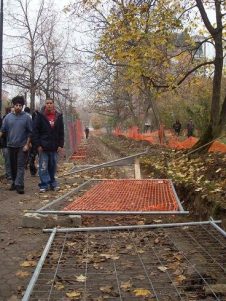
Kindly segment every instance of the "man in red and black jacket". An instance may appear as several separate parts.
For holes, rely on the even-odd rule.
[[[62,114],[56,111],[54,105],[54,101],[51,99],[46,99],[45,107],[43,109],[41,113],[37,112],[33,122],[33,129],[32,140],[33,146],[37,149],[39,156],[39,169],[40,185],[39,183],[40,192],[44,192],[48,190],[56,190],[59,188],[55,177],[57,165],[57,160],[58,154],[62,149],[64,145],[64,127],[63,118]]]

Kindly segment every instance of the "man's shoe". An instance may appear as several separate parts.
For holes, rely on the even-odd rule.
[[[16,189],[16,187],[14,183],[12,183],[10,188],[8,189],[11,191],[17,190]]]
[[[60,189],[60,187],[59,186],[53,187],[51,185],[50,190],[55,191],[59,191]]]
[[[42,193],[46,192],[48,190],[45,188],[40,188],[39,192]]]
[[[17,193],[22,194],[24,194],[24,186],[17,185],[16,188]]]

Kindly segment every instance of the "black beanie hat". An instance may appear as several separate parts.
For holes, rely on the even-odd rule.
[[[25,100],[23,96],[15,96],[12,100],[13,105],[20,104],[23,106],[25,104]]]

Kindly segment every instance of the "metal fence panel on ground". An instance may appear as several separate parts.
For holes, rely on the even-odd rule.
[[[54,229],[49,240],[24,296],[23,301],[31,300],[52,300],[84,300],[88,301],[111,300],[129,301],[134,300],[158,300],[162,301],[173,300],[180,300],[184,301],[191,300],[226,301],[224,286],[226,282],[226,241],[224,236],[213,226],[214,222],[200,222],[193,225],[188,223],[180,224],[180,226],[172,225],[168,227],[164,225],[159,229],[128,228],[124,230],[116,229],[92,229],[75,229],[68,232],[66,228],[62,231]]]

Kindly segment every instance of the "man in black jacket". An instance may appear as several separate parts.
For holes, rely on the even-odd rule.
[[[58,185],[55,177],[57,165],[57,157],[58,153],[62,150],[64,143],[64,130],[63,117],[60,113],[55,110],[54,103],[53,99],[47,99],[44,108],[41,113],[37,112],[33,122],[33,129],[32,142],[34,146],[37,150],[39,155],[39,162],[40,192],[44,192],[49,189],[54,190],[58,190]]]

